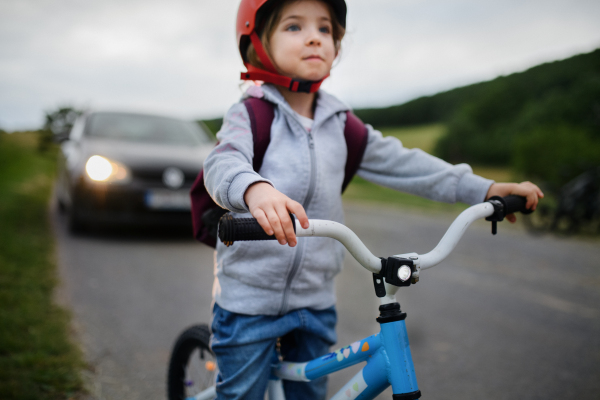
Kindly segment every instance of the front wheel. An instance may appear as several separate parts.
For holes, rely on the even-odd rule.
[[[206,399],[214,399],[216,395],[214,389],[217,371],[217,364],[213,353],[209,347],[210,332],[206,324],[191,326],[180,334],[173,348],[169,364],[167,382],[167,392],[169,400],[181,400],[192,397]],[[201,397],[195,397],[202,393]]]

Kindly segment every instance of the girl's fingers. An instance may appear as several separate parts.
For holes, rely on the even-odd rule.
[[[543,193],[538,186],[528,181],[526,181],[516,185],[512,190],[510,194],[513,194],[526,197],[526,208],[531,210],[535,210],[537,208],[538,200],[543,197]]]
[[[256,209],[252,214],[259,224],[263,229],[267,235],[273,235],[273,230],[266,216],[265,212],[261,209]]]
[[[277,212],[274,208],[272,208],[266,211],[268,221],[273,229],[275,236],[279,243],[283,245],[287,243],[286,236],[284,232],[283,228],[281,224],[280,218]]]
[[[300,203],[293,201],[289,201],[287,205],[288,210],[292,212],[296,217],[299,221],[301,225],[304,229],[308,229],[309,225],[308,218],[304,209]]]
[[[259,183],[252,186],[246,192],[245,199],[250,208],[252,214],[267,234],[272,235],[283,245],[289,243],[291,247],[295,246],[297,243],[294,226],[289,215],[290,211],[295,214],[303,228],[308,228],[309,225],[306,213],[302,206],[297,202],[290,199],[267,184],[263,185]]]
[[[287,208],[283,206],[279,208],[278,207],[277,211],[279,218],[287,243],[289,243],[290,247],[294,247],[296,244],[296,238],[294,228]]]
[[[532,204],[531,199],[529,195],[524,193],[525,194],[520,194],[519,196],[525,197],[526,201],[526,203],[525,208],[529,210],[530,209],[531,209]]]
[[[510,222],[513,223],[517,222],[515,221],[517,220],[515,215],[513,214],[510,214],[506,215],[506,219]]]
[[[537,205],[539,201],[539,198],[537,192],[535,192],[531,195],[532,198],[532,202],[533,204],[531,209],[534,210],[537,208]]]
[[[532,210],[535,210],[539,201],[539,197],[540,198],[544,197],[542,192],[538,186],[532,183],[530,183],[531,187],[531,191],[530,195],[532,199]]]

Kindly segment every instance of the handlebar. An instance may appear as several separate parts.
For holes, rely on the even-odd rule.
[[[416,271],[414,275],[418,276],[420,270],[430,268],[438,264],[449,255],[472,222],[481,218],[485,218],[494,224],[498,221],[502,221],[506,215],[516,212],[531,213],[526,207],[526,198],[512,195],[503,198],[495,196],[485,202],[470,207],[462,212],[453,222],[436,247],[428,253],[421,255],[410,253],[395,256],[410,258],[416,266]],[[297,237],[329,237],[340,241],[358,262],[366,269],[376,274],[382,270],[382,262],[380,258],[373,255],[353,231],[341,224],[333,221],[309,219],[309,228],[304,229],[292,214],[291,216]],[[275,240],[275,236],[266,234],[255,218],[247,218],[235,219],[230,214],[226,214],[220,219],[218,236],[222,242],[228,246],[239,240]]]
[[[523,214],[529,214],[534,211],[526,208],[526,203],[527,201],[525,197],[514,195],[510,195],[505,197],[494,196],[486,201],[491,203],[498,202],[503,206],[496,211],[500,214],[500,221],[509,214],[520,212]]]
[[[274,235],[267,235],[263,228],[259,224],[255,218],[234,218],[229,214],[224,214],[219,221],[218,236],[221,241],[228,246],[232,244],[236,241],[247,241],[270,240],[274,240],[276,239]],[[297,230],[296,219],[293,214],[289,214],[295,231]]]
[[[493,198],[498,197],[502,202],[502,199],[505,203],[505,211],[504,209],[505,216],[512,213],[519,212],[523,214],[529,214],[534,211],[526,208],[527,201],[525,197],[513,195],[510,195],[505,197],[494,196]]]

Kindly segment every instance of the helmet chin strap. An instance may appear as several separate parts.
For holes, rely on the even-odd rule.
[[[254,30],[249,36],[259,59],[264,66],[266,70],[261,69],[253,66],[248,63],[244,63],[248,72],[241,72],[241,80],[250,80],[261,81],[271,83],[285,87],[294,92],[313,93],[318,91],[322,83],[329,75],[318,81],[313,81],[297,80],[278,74],[277,71],[263,47],[258,36]]]

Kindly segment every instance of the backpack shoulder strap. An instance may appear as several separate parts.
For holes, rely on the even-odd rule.
[[[194,237],[201,242],[206,244],[212,247],[216,247],[217,226],[219,219],[226,211],[217,205],[208,193],[204,184],[203,170],[201,170],[192,186],[190,194],[191,198],[191,209]],[[271,127],[274,117],[274,105],[264,100],[254,98],[250,98],[243,101],[246,107],[250,118],[254,147],[253,167],[256,172],[260,169],[265,153],[270,141],[270,133]]]
[[[264,157],[270,141],[271,128],[274,118],[274,104],[262,99],[250,97],[243,101],[247,109],[249,115],[253,137],[254,147],[253,168],[256,172],[261,168]],[[348,150],[348,154],[345,169],[345,175],[342,187],[342,192],[344,191],[358,170],[364,154],[368,140],[368,130],[363,122],[350,111],[348,111],[344,133],[345,140]]]
[[[271,128],[274,118],[274,104],[265,100],[257,98],[249,97],[243,101],[249,115],[253,137],[254,148],[253,165],[253,169],[257,172],[261,168],[265,153],[270,142],[270,134]]]
[[[364,123],[355,115],[350,111],[346,112],[347,117],[344,132],[345,139],[348,151],[347,159],[345,169],[345,175],[342,187],[342,191],[343,193],[360,166],[368,141],[368,130]]]

